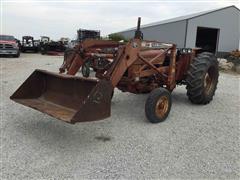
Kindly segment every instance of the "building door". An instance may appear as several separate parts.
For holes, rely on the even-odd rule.
[[[219,29],[211,28],[201,27],[197,27],[196,43],[196,47],[200,47],[204,51],[215,53],[216,53],[218,45],[218,43]]]

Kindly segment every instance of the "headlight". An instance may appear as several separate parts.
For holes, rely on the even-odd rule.
[[[13,44],[13,47],[15,48],[19,48],[17,43]]]

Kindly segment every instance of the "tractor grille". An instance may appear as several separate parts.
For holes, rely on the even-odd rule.
[[[0,44],[0,48],[3,49],[12,49],[13,47],[13,45],[9,44]]]

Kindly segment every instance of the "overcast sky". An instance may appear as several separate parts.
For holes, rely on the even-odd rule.
[[[41,35],[51,36],[49,37],[57,41],[61,37],[68,37],[72,39],[76,36],[76,31],[80,28],[101,30],[101,35],[106,35],[113,32],[116,32],[136,26],[137,17],[142,17],[142,24],[145,24],[158,21],[180,16],[203,11],[231,5],[234,5],[240,8],[240,1],[238,0],[233,1],[213,0],[201,0],[195,1],[191,0],[187,1],[178,0],[164,1],[140,1],[134,2],[134,0],[128,1],[118,0],[106,1],[84,1],[76,0],[64,1],[58,0],[53,1],[41,0],[25,0],[23,1],[1,0],[1,14],[2,18],[1,27],[1,34],[8,34],[13,35],[18,38],[20,38],[24,35],[29,35],[34,36],[37,40]]]

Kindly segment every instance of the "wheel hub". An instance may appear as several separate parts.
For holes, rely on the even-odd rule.
[[[205,75],[204,80],[204,86],[205,92],[206,94],[210,94],[211,91],[213,87],[213,80],[209,74],[208,71]]]
[[[163,118],[167,112],[168,110],[169,102],[167,96],[163,96],[161,97],[160,97],[156,105],[155,110],[156,114],[159,118]]]

